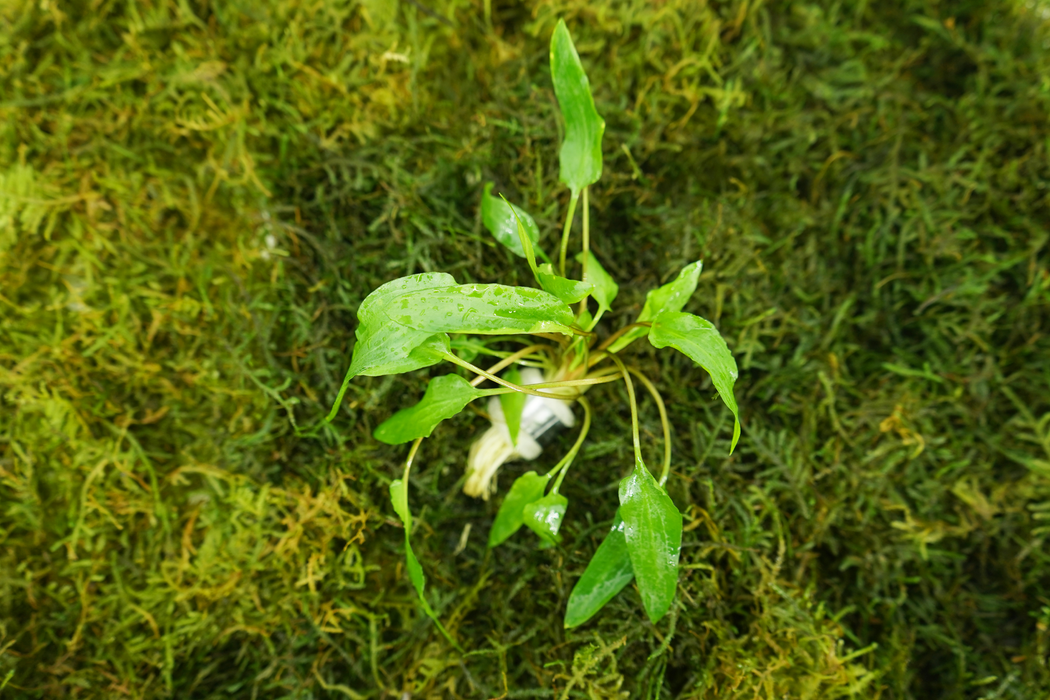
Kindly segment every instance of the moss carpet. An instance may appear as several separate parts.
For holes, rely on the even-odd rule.
[[[320,0],[3,0],[0,24],[0,698],[972,698],[1035,699],[1050,696],[1050,50],[1050,6],[1043,0],[668,0],[664,1]],[[428,575],[430,602],[467,653],[459,655],[419,610],[405,572],[400,525],[386,497],[406,452],[372,440],[372,428],[421,394],[429,372],[355,381],[332,428],[315,439],[296,436],[328,411],[348,363],[357,306],[371,289],[396,276],[441,269],[461,281],[529,283],[529,268],[496,245],[480,225],[478,201],[487,180],[532,211],[551,250],[568,197],[557,177],[558,119],[547,62],[547,41],[558,18],[568,21],[606,121],[604,176],[591,193],[594,246],[622,288],[609,328],[632,320],[647,290],[699,257],[706,268],[689,309],[716,322],[737,357],[744,437],[730,458],[731,420],[704,374],[684,358],[637,347],[628,354],[664,388],[675,433],[671,494],[686,518],[678,601],[666,620],[651,626],[630,587],[584,627],[562,630],[564,602],[615,512],[615,482],[631,465],[628,409],[618,384],[595,388],[597,423],[564,492],[570,500],[562,547],[540,551],[528,532],[487,554],[484,540],[500,500],[477,501],[460,494],[467,447],[486,423],[467,411],[424,443],[409,492],[415,514],[414,546]],[[644,450],[662,450],[656,409],[643,402]],[[565,434],[539,461],[552,464],[573,438]],[[502,491],[525,466],[504,469]]]

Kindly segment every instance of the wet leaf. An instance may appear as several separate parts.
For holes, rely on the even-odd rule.
[[[425,273],[396,279],[379,287],[369,294],[358,309],[358,326],[355,333],[357,340],[354,349],[349,375],[379,376],[410,371],[437,364],[442,359],[427,351],[412,353],[429,340],[447,349],[449,339],[441,334],[400,326],[393,326],[387,323],[387,316],[394,299],[403,294],[456,284],[455,279],[446,273]]]
[[[564,623],[565,628],[575,627],[588,621],[634,578],[633,570],[624,533],[624,524],[618,508],[611,530],[598,548],[581,577],[574,586],[567,605]]]
[[[472,386],[468,381],[455,374],[448,374],[431,380],[422,399],[413,406],[400,410],[377,427],[374,432],[374,437],[378,440],[391,445],[405,443],[421,437],[428,437],[440,422],[457,414],[471,401],[485,394],[485,392]]]
[[[550,48],[550,61],[554,88],[565,123],[565,135],[560,152],[560,178],[575,194],[599,179],[602,171],[601,142],[606,122],[597,114],[587,77],[564,20],[559,20],[552,36]]]
[[[702,268],[702,261],[697,261],[684,267],[675,280],[648,292],[643,309],[636,320],[640,322],[651,321],[662,312],[680,312],[695,291]],[[640,327],[630,330],[610,346],[610,352],[617,352],[639,338],[646,336],[649,332],[648,327]]]
[[[498,512],[489,534],[488,547],[498,546],[516,532],[524,523],[524,507],[541,499],[550,480],[550,476],[540,476],[534,471],[529,471],[517,478],[511,487]]]
[[[682,352],[708,372],[719,395],[734,415],[734,429],[730,452],[734,450],[740,435],[739,413],[733,390],[738,374],[737,364],[724,339],[713,324],[688,312],[665,312],[656,317],[649,334],[649,339],[653,346],[659,348],[670,346]]]
[[[523,522],[547,543],[551,545],[561,542],[558,534],[568,502],[567,498],[560,494],[551,493],[535,502],[526,504],[523,509]]]
[[[399,325],[430,333],[443,332],[489,334],[542,333],[572,334],[570,327],[574,322],[574,316],[568,306],[550,293],[532,288],[492,284],[466,284],[408,293],[397,297],[386,318]]]
[[[520,257],[526,257],[526,252],[519,237],[518,226],[520,220],[524,232],[532,246],[536,246],[539,239],[540,232],[533,218],[519,206],[513,206],[502,198],[490,195],[494,184],[488,182],[485,186],[482,198],[482,222],[492,235],[503,245],[516,255]]]
[[[657,623],[670,608],[676,591],[682,534],[682,516],[668,495],[658,484],[641,460],[637,460],[634,470],[619,483],[620,513],[624,523],[624,534],[632,566],[646,612],[652,622]]]

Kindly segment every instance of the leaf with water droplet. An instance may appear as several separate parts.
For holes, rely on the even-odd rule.
[[[483,390],[478,389],[458,375],[450,374],[434,378],[430,381],[422,399],[413,406],[400,410],[376,428],[373,435],[378,440],[391,445],[405,443],[421,437],[429,437],[434,429],[440,422],[457,414],[471,401],[485,394]]]
[[[568,502],[567,498],[560,494],[552,493],[534,502],[525,505],[523,509],[523,522],[538,535],[545,542],[550,545],[556,544],[561,541],[558,534]]]
[[[455,284],[455,278],[445,273],[424,273],[395,279],[381,286],[369,294],[358,309],[357,341],[355,345],[349,375],[379,376],[410,371],[433,365],[441,361],[441,354],[436,355],[423,349],[419,352],[414,352],[423,345],[442,346],[447,350],[449,341],[447,336],[390,323],[390,314],[396,311],[398,298],[406,293],[425,294],[425,290]]]
[[[492,284],[469,284],[427,290],[425,299],[415,292],[399,296],[397,316],[392,317],[394,321],[422,332],[472,333],[497,335],[521,333],[553,333],[572,334],[573,313],[566,304],[550,293],[532,288]],[[451,316],[447,315],[449,311],[455,311]],[[458,310],[462,304],[463,311]]]
[[[564,621],[564,628],[575,627],[586,622],[592,617],[625,587],[630,583],[634,575],[625,537],[623,520],[618,509],[610,532],[602,542],[588,564],[583,574],[574,586],[568,601]]]
[[[670,346],[682,352],[708,372],[719,395],[734,415],[734,428],[730,452],[734,450],[740,435],[739,411],[733,390],[738,374],[737,364],[724,339],[712,323],[695,315],[683,312],[663,312],[655,318],[649,333],[649,339],[654,347],[659,348]]]
[[[646,612],[652,622],[657,623],[670,608],[676,591],[682,534],[682,516],[668,495],[658,484],[641,460],[637,458],[634,470],[619,485],[620,514],[624,523],[624,535],[632,567]]]
[[[524,507],[541,499],[550,480],[550,475],[539,476],[535,471],[529,471],[517,478],[512,485],[499,510],[490,531],[488,546],[493,547],[498,546],[516,532],[524,523]]]

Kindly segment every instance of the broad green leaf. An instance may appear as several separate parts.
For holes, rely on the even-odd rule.
[[[564,623],[565,628],[575,627],[586,622],[592,617],[634,578],[633,570],[624,533],[624,524],[618,508],[611,530],[593,556],[583,574],[572,590],[567,606]]]
[[[495,284],[466,284],[412,292],[396,297],[387,318],[400,325],[431,333],[444,332],[490,334],[539,333],[556,333],[571,334],[574,317],[570,308],[556,297],[542,290]]]
[[[565,123],[565,137],[560,150],[560,179],[576,194],[600,178],[602,170],[601,142],[605,126],[605,122],[596,111],[588,80],[564,20],[559,20],[552,36],[550,50],[550,61],[554,88]]]
[[[552,493],[536,501],[525,505],[523,509],[523,522],[539,536],[549,545],[557,544],[560,540],[558,534],[564,514],[567,508],[568,500],[561,494]]]
[[[527,396],[520,392],[514,391],[509,393],[499,395],[499,400],[509,432],[512,445],[517,445],[522,413]],[[521,385],[521,373],[516,369],[512,368],[503,375],[504,379],[512,383]]]
[[[734,450],[740,435],[740,425],[738,407],[732,390],[738,375],[737,364],[725,341],[713,324],[688,312],[664,312],[655,318],[649,334],[649,340],[655,348],[673,347],[686,355],[708,372],[719,395],[734,415],[734,429],[730,453]]]
[[[414,440],[420,437],[429,437],[438,423],[459,413],[471,401],[485,394],[485,392],[472,386],[468,381],[455,374],[449,374],[431,379],[420,402],[411,407],[400,410],[377,427],[374,432],[375,439],[391,445],[400,444]]]
[[[486,183],[482,199],[482,220],[484,225],[498,241],[519,257],[526,257],[526,253],[519,236],[517,225],[519,219],[524,231],[533,247],[537,245],[540,233],[537,225],[532,217],[520,207],[510,205],[506,200],[491,195],[493,183]]]
[[[624,523],[624,534],[630,559],[645,609],[652,622],[657,623],[670,608],[676,591],[683,525],[680,512],[639,458],[632,473],[621,481],[619,487],[620,513]]]
[[[683,268],[675,280],[648,292],[644,306],[637,319],[638,322],[650,321],[662,312],[680,312],[694,292],[702,269],[702,261],[696,261]],[[645,327],[637,327],[626,333],[609,348],[609,352],[618,352],[635,340],[648,334],[649,329]]]
[[[410,580],[417,593],[422,608],[427,616],[431,618],[445,638],[456,648],[460,648],[458,644],[446,630],[424,596],[426,579],[421,566],[411,546],[410,537],[412,524],[410,511],[408,507],[406,485],[400,478],[391,482],[389,489],[391,501],[396,513],[402,521],[405,533],[406,565]]]
[[[611,309],[611,305],[618,293],[618,285],[604,269],[592,252],[587,250],[587,258],[586,273],[584,277],[585,282],[590,282],[593,286],[592,294],[599,305],[599,315]],[[583,255],[582,250],[576,257],[577,261],[582,263]]]
[[[552,294],[567,304],[571,304],[579,302],[591,293],[593,285],[589,283],[565,278],[557,275],[549,262],[538,267],[537,278],[544,290]]]
[[[448,347],[448,338],[439,334],[391,324],[388,317],[393,301],[401,295],[433,288],[454,285],[456,279],[445,273],[425,273],[396,279],[381,286],[369,294],[358,309],[358,326],[355,334],[357,338],[349,375],[379,376],[410,371],[433,365],[441,361],[441,357],[427,351],[412,353],[424,343],[433,340],[430,347]]]
[[[516,532],[524,523],[523,511],[525,506],[541,499],[550,480],[550,476],[540,476],[534,471],[529,471],[517,478],[511,487],[500,508],[490,531],[488,546],[493,547],[498,546]]]

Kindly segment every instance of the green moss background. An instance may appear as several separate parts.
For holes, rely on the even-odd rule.
[[[1050,191],[1050,6],[1043,0],[623,0],[587,3],[574,0],[259,0],[4,0],[0,9],[0,698],[1046,698],[1050,692]],[[429,373],[354,381],[338,419],[320,439],[295,436],[329,409],[350,356],[357,305],[372,288],[396,276],[443,269],[462,281],[529,283],[528,268],[496,246],[479,224],[478,203],[485,180],[531,209],[551,250],[568,193],[557,181],[558,117],[547,64],[547,40],[558,18],[568,20],[606,122],[604,177],[592,193],[595,248],[623,291],[606,331],[633,318],[646,291],[699,257],[707,268],[689,309],[716,322],[739,360],[744,437],[729,457],[731,422],[704,373],[682,357],[634,347],[628,354],[664,388],[675,431],[671,494],[687,518],[677,605],[655,628],[629,588],[594,621],[568,633],[560,625],[566,598],[615,512],[615,483],[632,465],[626,402],[617,384],[595,388],[596,426],[565,492],[570,501],[563,547],[539,552],[529,532],[487,555],[483,544],[500,499],[474,501],[459,493],[467,447],[485,423],[467,411],[424,442],[409,494],[432,604],[469,654],[460,657],[419,611],[404,569],[401,531],[385,492],[406,452],[373,441],[372,428],[421,392]],[[652,403],[642,403],[644,449],[659,454],[659,421]],[[565,435],[540,460],[550,464],[573,436]],[[524,466],[505,468],[502,491]]]

